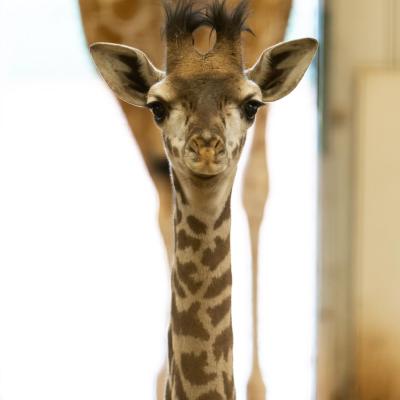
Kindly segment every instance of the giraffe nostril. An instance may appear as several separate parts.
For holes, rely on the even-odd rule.
[[[213,147],[216,151],[221,145],[222,144],[220,139],[216,138],[215,138],[210,141],[210,147]]]
[[[221,156],[225,154],[225,149],[222,148],[218,150],[217,149],[216,154],[217,156]]]
[[[192,150],[192,152],[197,154],[199,149],[199,145],[198,145],[197,141],[193,140],[191,141],[190,142],[188,147],[191,152]]]

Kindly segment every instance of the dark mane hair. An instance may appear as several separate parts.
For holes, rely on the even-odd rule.
[[[230,40],[237,40],[243,31],[254,33],[247,27],[246,22],[249,15],[249,0],[240,0],[238,4],[232,10],[228,10],[226,4],[226,0],[212,0],[211,4],[195,9],[195,5],[199,3],[197,0],[179,0],[175,1],[167,0],[162,0],[165,14],[165,22],[164,33],[168,41],[189,36],[200,26],[208,26],[216,32],[218,37]]]
[[[213,2],[206,7],[206,17],[205,24],[209,26],[216,31],[218,38],[225,38],[229,40],[235,40],[239,38],[242,32],[246,31],[253,34],[250,28],[246,25],[247,18],[249,17],[249,0],[240,0],[238,4],[231,11],[226,8],[226,0],[213,0]]]
[[[167,41],[173,40],[187,36],[191,36],[194,31],[201,26],[206,25],[206,17],[203,10],[198,9],[194,9],[195,0],[178,0],[174,2],[170,0],[162,0],[165,16],[165,25],[163,33],[166,37]]]

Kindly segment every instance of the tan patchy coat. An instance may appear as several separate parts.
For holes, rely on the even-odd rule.
[[[143,50],[150,58],[156,67],[163,68],[165,53],[160,44],[162,25],[162,14],[158,0],[79,0],[84,30],[88,43],[101,42],[109,42],[125,44]],[[160,198],[160,214],[159,218],[160,226],[169,257],[172,253],[172,238],[169,223],[171,216],[171,198],[170,187],[162,144],[151,117],[146,110],[130,106],[121,101],[121,106],[126,116]],[[249,25],[257,36],[245,35],[245,59],[249,66],[253,64],[263,49],[283,40],[292,0],[252,0],[251,5],[252,11],[249,20]],[[267,177],[265,157],[265,139],[266,109],[260,113],[257,123],[249,166],[246,176],[246,185],[252,186],[257,185],[257,191],[249,187],[243,193],[251,193],[251,197],[244,198],[246,208],[251,212],[257,214],[252,218],[259,219],[262,215],[267,193]]]
[[[103,41],[126,44],[144,50],[157,67],[162,68],[165,55],[160,46],[161,15],[159,6],[154,2],[147,0],[80,0],[81,11],[86,35],[88,42]],[[243,201],[248,216],[252,245],[253,267],[253,292],[254,356],[253,369],[249,384],[248,393],[249,400],[264,399],[265,390],[262,380],[258,360],[257,313],[257,276],[258,234],[268,190],[268,179],[266,165],[265,136],[266,109],[258,113],[252,146],[244,183]],[[147,110],[130,106],[121,101],[121,106],[128,120],[160,197],[160,226],[170,259],[172,254],[172,232],[170,226],[172,204],[167,165],[165,161],[164,150],[152,118]],[[252,13],[248,24],[257,36],[245,35],[245,60],[250,66],[260,54],[262,49],[282,40],[287,22],[292,0],[252,0]]]

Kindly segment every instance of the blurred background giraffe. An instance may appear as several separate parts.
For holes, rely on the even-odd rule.
[[[163,68],[164,55],[161,49],[161,36],[163,16],[158,2],[145,0],[80,0],[81,15],[85,33],[88,43],[103,41],[123,44],[138,48],[146,52],[158,68]],[[249,379],[247,391],[249,400],[260,400],[265,398],[266,392],[259,363],[258,336],[258,255],[259,233],[268,194],[268,177],[266,155],[266,126],[268,109],[265,107],[257,116],[250,152],[244,177],[242,198],[248,221],[251,244],[252,264],[252,310],[253,332],[253,352],[252,371]],[[168,161],[165,158],[159,133],[148,110],[135,108],[120,100],[120,104],[139,147],[150,176],[156,188],[159,199],[159,225],[169,261],[172,253],[172,203]],[[247,35],[244,45],[246,65],[252,65],[263,49],[283,40],[293,0],[253,0],[250,3],[251,11],[249,26],[255,35]],[[209,32],[201,32],[196,38],[196,44],[200,49],[208,47]],[[165,375],[164,369],[159,375],[157,387],[157,398],[162,400]]]

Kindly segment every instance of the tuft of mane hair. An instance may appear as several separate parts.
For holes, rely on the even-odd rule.
[[[206,20],[207,18],[203,11],[204,10],[196,9],[194,7],[196,0],[179,0],[172,3],[171,0],[163,0],[163,6],[165,14],[165,26],[164,31],[167,41],[175,40],[189,36],[199,27],[207,24]]]
[[[237,40],[240,36],[242,32],[248,32],[254,35],[250,28],[246,24],[247,19],[249,16],[249,0],[241,0],[230,12],[226,6],[226,0],[213,0],[213,2],[206,7],[206,19],[205,24],[209,26],[216,31],[218,37],[230,40]]]

